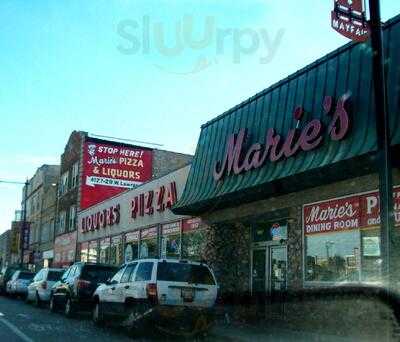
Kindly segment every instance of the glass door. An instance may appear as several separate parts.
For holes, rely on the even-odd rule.
[[[271,293],[281,292],[286,290],[287,282],[287,250],[286,246],[270,246],[270,264],[269,289]]]
[[[258,294],[266,292],[266,258],[267,254],[265,248],[261,249],[253,249],[252,256],[252,290],[253,294]]]

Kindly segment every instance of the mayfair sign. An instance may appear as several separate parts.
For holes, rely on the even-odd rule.
[[[273,127],[267,130],[264,143],[254,143],[248,148],[246,142],[248,135],[247,129],[241,129],[238,134],[233,134],[228,137],[226,150],[223,159],[214,165],[213,176],[216,181],[220,181],[225,176],[230,176],[232,173],[236,175],[262,167],[266,162],[268,158],[270,162],[277,162],[285,158],[289,158],[302,151],[305,152],[313,150],[317,148],[323,143],[325,128],[323,122],[319,119],[313,119],[302,128],[298,129],[305,112],[302,107],[297,107],[294,111],[293,115],[297,123],[296,128],[290,129],[285,137],[277,133]],[[348,112],[348,103],[351,96],[347,93],[339,98],[334,109],[332,97],[326,96],[323,102],[323,109],[325,114],[330,117],[330,121],[327,126],[326,133],[330,140],[337,141],[344,139],[350,128],[350,120]]]
[[[363,0],[335,0],[334,9],[331,13],[331,25],[333,29],[345,37],[357,42],[364,42],[369,39],[370,32],[370,28],[366,19],[366,15]]]

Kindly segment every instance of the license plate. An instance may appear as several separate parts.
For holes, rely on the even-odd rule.
[[[187,302],[192,302],[194,299],[194,290],[190,288],[185,288],[181,290],[181,295],[184,301]]]

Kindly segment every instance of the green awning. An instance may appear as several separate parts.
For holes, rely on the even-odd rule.
[[[239,201],[243,197],[250,198],[255,197],[258,190],[276,181],[290,178],[296,180],[296,176],[311,174],[329,168],[333,171],[332,165],[347,166],[346,161],[370,154],[376,149],[375,119],[373,98],[371,52],[369,45],[349,43],[256,95],[203,125],[192,165],[183,195],[173,209],[175,213],[186,214],[198,214],[215,207],[227,199]],[[319,119],[327,127],[330,119],[325,112],[322,104],[325,96],[331,96],[335,104],[339,97],[346,93],[351,95],[349,111],[351,123],[350,130],[346,138],[336,141],[329,139],[325,133],[323,143],[318,148],[305,152],[301,151],[293,156],[274,162],[267,161],[262,167],[238,174],[226,175],[217,182],[212,175],[216,162],[223,160],[226,151],[227,141],[232,134],[238,134],[242,128],[247,128],[246,152],[253,143],[264,143],[268,128],[274,128],[276,132],[285,137],[290,130],[295,128],[297,121],[292,117],[295,107],[302,106],[305,111],[300,128],[313,119]],[[385,24],[384,37],[387,65],[388,99],[392,140],[392,146],[400,143],[400,15]]]

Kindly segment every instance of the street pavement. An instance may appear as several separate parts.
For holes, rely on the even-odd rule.
[[[46,308],[38,308],[28,304],[19,299],[12,299],[0,296],[0,342],[45,342],[60,341],[64,342],[93,341],[105,341],[109,342],[118,341],[133,341],[123,329],[116,327],[110,327],[100,328],[93,325],[90,319],[90,314],[78,314],[75,318],[69,319],[65,317],[60,313],[52,313]],[[229,324],[219,323],[208,336],[201,341],[265,341],[284,342],[288,341],[305,342],[348,342],[357,340],[347,338],[309,333],[261,326],[255,327],[236,326]],[[186,341],[184,340],[153,333],[152,336],[144,337],[137,340],[141,341]]]

